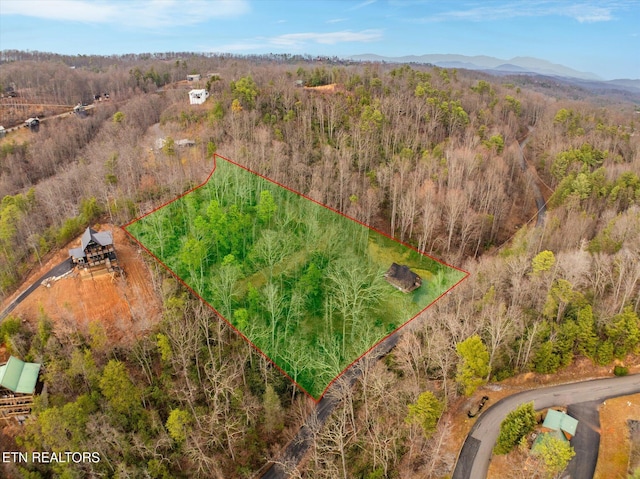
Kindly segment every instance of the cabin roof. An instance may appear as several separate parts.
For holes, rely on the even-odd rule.
[[[86,255],[86,250],[88,246],[92,241],[101,246],[113,245],[113,239],[110,231],[97,232],[91,228],[87,228],[84,232],[81,239],[81,246],[74,248],[68,250],[71,257],[75,259],[84,258]]]
[[[560,430],[572,436],[575,435],[578,423],[576,419],[563,412],[552,409],[549,409],[543,423],[543,427],[556,431]]]
[[[394,262],[384,276],[389,283],[398,288],[406,292],[409,292],[415,289],[421,285],[421,278],[416,273],[412,272],[408,266],[404,265],[400,265]]]
[[[84,251],[91,241],[96,243],[101,246],[105,246],[113,244],[111,232],[107,231],[101,232],[97,232],[91,228],[87,228],[82,236],[81,243],[81,247],[83,251]]]
[[[35,389],[41,365],[37,363],[28,363],[11,356],[6,364],[0,366],[0,386],[20,394],[32,394]]]

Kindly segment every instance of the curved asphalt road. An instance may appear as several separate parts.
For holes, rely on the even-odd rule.
[[[568,406],[570,411],[585,411],[583,418],[584,428],[591,422],[594,430],[598,427],[592,411],[595,405],[609,398],[634,394],[640,392],[640,374],[618,377],[585,381],[526,391],[504,398],[488,409],[481,415],[469,434],[460,453],[452,479],[478,479],[486,477],[493,448],[498,437],[500,424],[507,414],[521,404],[532,401],[536,410],[557,406]],[[597,454],[593,455],[593,448],[576,448],[576,463],[582,461],[578,454],[590,456],[594,467]],[[576,469],[574,479],[592,477],[593,469],[588,476],[586,471],[580,472]],[[581,432],[577,430],[576,439]],[[591,401],[590,405],[582,404]]]
[[[44,279],[55,276],[59,276],[70,271],[73,266],[70,258],[68,258],[63,261],[51,269],[35,281],[24,291],[11,302],[0,314],[0,322],[15,309],[15,307],[19,304],[41,284]]]

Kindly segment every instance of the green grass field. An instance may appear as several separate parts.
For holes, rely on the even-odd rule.
[[[215,171],[206,184],[125,227],[127,231],[267,356],[297,384],[315,399],[319,399],[331,381],[376,343],[415,316],[464,277],[465,273],[440,263],[359,223],[301,196],[218,156]],[[383,275],[392,262],[407,265],[424,280],[421,287],[411,293],[402,293],[386,282]]]

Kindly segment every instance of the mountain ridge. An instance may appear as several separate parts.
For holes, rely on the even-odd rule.
[[[396,63],[428,63],[443,67],[451,68],[453,67],[488,71],[493,70],[502,71],[506,68],[512,71],[529,72],[545,75],[558,76],[588,80],[605,81],[601,77],[593,73],[580,71],[558,64],[534,57],[519,56],[508,59],[502,59],[485,55],[471,56],[456,54],[435,54],[411,55],[396,57],[390,57],[373,54],[350,55],[350,59],[358,61],[380,61]]]

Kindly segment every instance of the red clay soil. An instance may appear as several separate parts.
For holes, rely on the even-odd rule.
[[[345,92],[346,90],[341,86],[335,83],[324,85],[313,87],[304,87],[303,89],[308,91],[312,91],[324,93],[328,93]]]
[[[110,340],[116,343],[126,343],[147,332],[161,319],[161,302],[153,288],[150,271],[142,259],[142,254],[121,229],[105,224],[100,230],[111,230],[120,267],[125,271],[124,276],[115,276],[105,271],[92,274],[74,272],[69,276],[54,282],[49,287],[41,286],[28,297],[10,314],[36,326],[41,310],[53,321],[57,332],[67,334],[77,331],[84,334],[88,333],[88,326],[93,322],[101,323]],[[42,268],[34,272],[21,289],[25,288],[35,279],[67,256],[67,248],[59,252]],[[79,246],[81,238],[77,238],[68,248]]]

